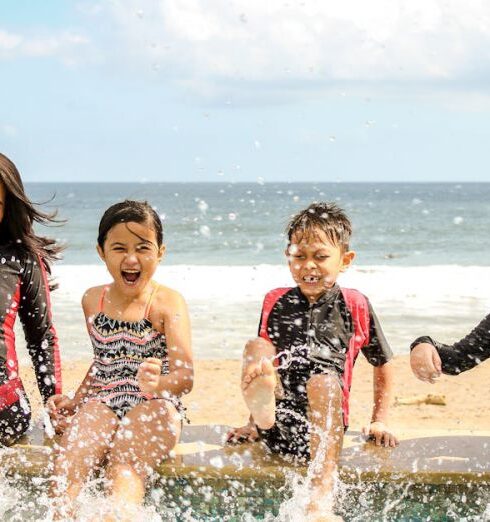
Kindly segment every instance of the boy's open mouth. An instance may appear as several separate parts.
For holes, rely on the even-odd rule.
[[[141,272],[136,270],[122,270],[121,273],[123,280],[128,284],[135,284],[138,280],[141,274]]]
[[[320,279],[318,276],[308,275],[303,277],[303,282],[311,284],[318,283]]]

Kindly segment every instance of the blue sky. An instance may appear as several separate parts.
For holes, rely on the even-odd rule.
[[[17,163],[26,181],[271,181],[490,181],[487,149],[490,133],[490,5],[478,0],[371,0],[316,0],[232,0],[145,0],[67,1],[3,0],[0,4],[0,149]]]

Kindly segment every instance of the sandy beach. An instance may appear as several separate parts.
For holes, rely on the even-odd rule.
[[[410,370],[408,356],[396,356],[392,362],[395,370],[394,394],[389,423],[393,430],[415,430],[423,432],[427,430],[490,430],[490,411],[485,401],[489,391],[490,373],[490,364],[486,363],[457,377],[443,376],[436,385],[425,384],[415,379]],[[196,360],[195,365],[195,383],[193,391],[184,400],[192,424],[217,424],[240,425],[245,422],[248,416],[246,407],[242,399],[239,386],[240,360]],[[369,421],[372,407],[372,369],[361,355],[355,365],[351,399],[351,418],[350,429],[358,430]],[[75,389],[83,378],[89,366],[89,360],[85,361],[67,361],[63,363],[63,389],[65,393]],[[32,403],[35,418],[39,413],[40,399],[36,387],[33,373],[30,368],[22,367],[21,372],[24,383]],[[445,396],[446,405],[424,404],[396,405],[395,398],[408,399],[427,395],[428,394]]]

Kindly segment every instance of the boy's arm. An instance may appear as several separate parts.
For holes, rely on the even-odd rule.
[[[393,447],[397,445],[398,441],[396,437],[390,430],[387,425],[388,417],[388,413],[392,395],[393,383],[393,371],[392,364],[389,362],[379,366],[373,367],[373,409],[369,428],[364,428],[363,432],[367,436],[375,440],[376,445],[392,446]]]
[[[392,364],[389,362],[393,356],[391,349],[384,335],[377,317],[369,302],[370,328],[370,336],[368,345],[364,347],[362,351],[368,360],[373,366],[373,398],[374,402],[370,425],[368,428],[363,428],[363,433],[370,438],[375,440],[376,445],[395,446],[399,442],[395,436],[387,426],[388,414],[392,395],[393,381],[393,371]]]

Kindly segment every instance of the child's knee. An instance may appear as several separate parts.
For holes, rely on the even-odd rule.
[[[334,398],[341,398],[341,388],[338,375],[331,373],[327,373],[325,374],[316,374],[310,377],[307,383],[307,391],[308,397],[327,396]]]

